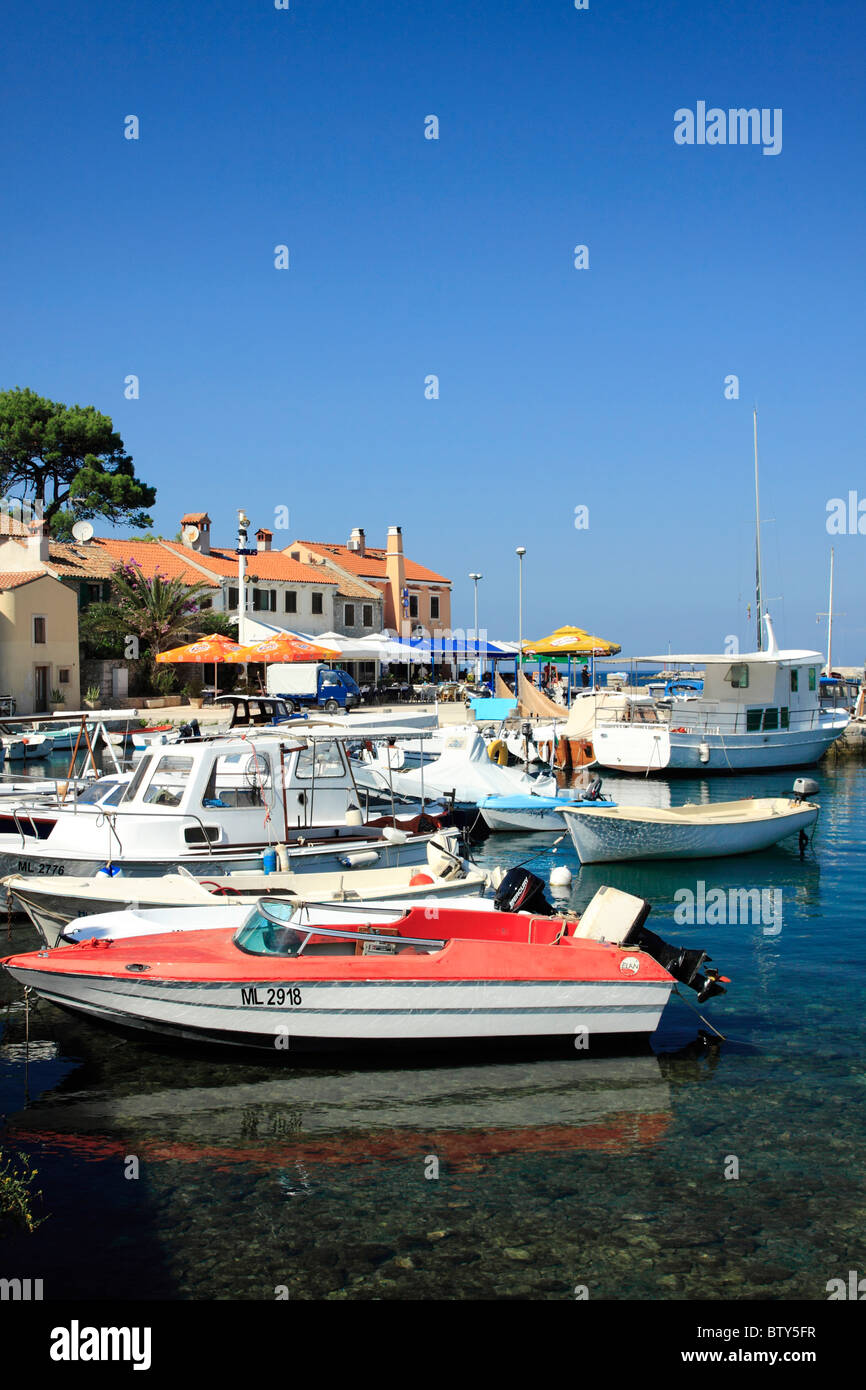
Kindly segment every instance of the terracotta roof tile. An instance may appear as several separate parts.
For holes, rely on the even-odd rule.
[[[333,585],[337,584],[337,577],[330,572],[294,561],[282,551],[263,551],[247,557],[247,578],[253,582],[272,580],[298,584]],[[164,547],[179,556],[192,555],[195,564],[208,570],[215,575],[232,578],[237,576],[237,550],[213,547],[207,555],[189,551],[177,542],[163,542]]]
[[[287,550],[300,547],[328,557],[337,565],[363,579],[383,580],[387,577],[386,550],[367,546],[363,555],[344,545],[318,542],[298,541]],[[411,560],[404,556],[404,567],[407,580],[449,584],[449,579]]]
[[[216,582],[204,575],[181,556],[177,555],[173,546],[168,542],[101,538],[91,543],[94,547],[98,547],[110,560],[109,573],[114,566],[132,561],[139,565],[146,577],[151,578],[159,573],[168,578],[176,578],[189,585],[200,582],[209,583],[211,587],[217,587]]]
[[[36,570],[34,571],[8,572],[0,572],[0,590],[8,590],[16,588],[40,578],[50,577],[45,570]]]

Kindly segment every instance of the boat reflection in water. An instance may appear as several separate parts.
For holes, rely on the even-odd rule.
[[[217,1171],[241,1167],[271,1172],[287,1165],[347,1165],[405,1159],[433,1153],[452,1169],[474,1169],[486,1157],[577,1151],[627,1154],[658,1143],[672,1121],[667,1059],[653,1055],[549,1056],[476,1065],[407,1066],[339,1071],[297,1070],[280,1075],[272,1068],[182,1063],[179,1057],[136,1050],[141,1064],[125,1081],[113,1078],[110,1092],[98,1083],[83,1089],[80,1071],[8,1120],[9,1142],[37,1146],[40,1153],[95,1161],[135,1153],[142,1162],[206,1162]],[[149,1071],[158,1087],[148,1092]],[[24,1060],[20,1043],[15,1060]]]

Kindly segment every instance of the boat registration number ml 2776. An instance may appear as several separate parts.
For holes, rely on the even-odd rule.
[[[65,871],[65,866],[61,864],[55,864],[43,861],[31,861],[21,859],[17,860],[17,872],[28,875],[63,875]]]
[[[263,991],[268,998],[261,998],[256,987],[241,989],[242,1005],[287,1007],[299,1007],[302,1002],[301,990],[296,987],[270,987]]]

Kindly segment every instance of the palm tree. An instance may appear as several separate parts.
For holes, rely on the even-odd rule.
[[[210,592],[211,586],[203,580],[190,586],[178,578],[169,578],[158,571],[151,577],[146,576],[136,561],[132,560],[116,568],[112,575],[112,608],[114,616],[109,620],[116,634],[137,639],[140,656],[144,659],[151,681],[155,676],[157,655],[191,638],[197,630],[201,599]]]

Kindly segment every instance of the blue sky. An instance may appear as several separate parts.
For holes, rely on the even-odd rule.
[[[471,570],[482,571],[480,620],[494,636],[517,635],[517,544],[526,545],[525,633],[575,621],[636,651],[717,649],[729,633],[752,645],[745,609],[753,590],[752,404],[759,408],[765,587],[783,644],[824,646],[830,543],[836,547],[835,663],[866,658],[865,535],[827,535],[827,499],[865,491],[863,355],[864,134],[862,72],[866,19],[860,3],[668,0],[664,6],[597,0],[581,12],[568,0],[412,4],[293,0],[287,12],[264,0],[189,5],[16,3],[4,17],[0,384],[27,386],[58,400],[93,404],[113,417],[143,478],[157,486],[156,528],[173,535],[183,510],[208,508],[218,540],[232,542],[237,506],[271,527],[277,506],[291,509],[284,538],[346,539],[356,524],[377,544],[391,523],[402,524],[408,554],[454,579],[454,625],[472,622]],[[783,152],[766,157],[759,146],[676,146],[673,112],[706,104],[783,109]],[[140,117],[140,140],[123,139],[126,115]],[[573,268],[574,245],[589,246],[589,270]],[[290,269],[274,269],[275,245],[289,245]],[[139,375],[140,399],[124,400],[124,379]],[[424,399],[427,375],[439,376],[439,400]],[[724,380],[739,376],[740,399],[725,400]],[[440,120],[438,141],[423,138],[429,114]],[[589,507],[589,529],[574,528],[578,505]]]

